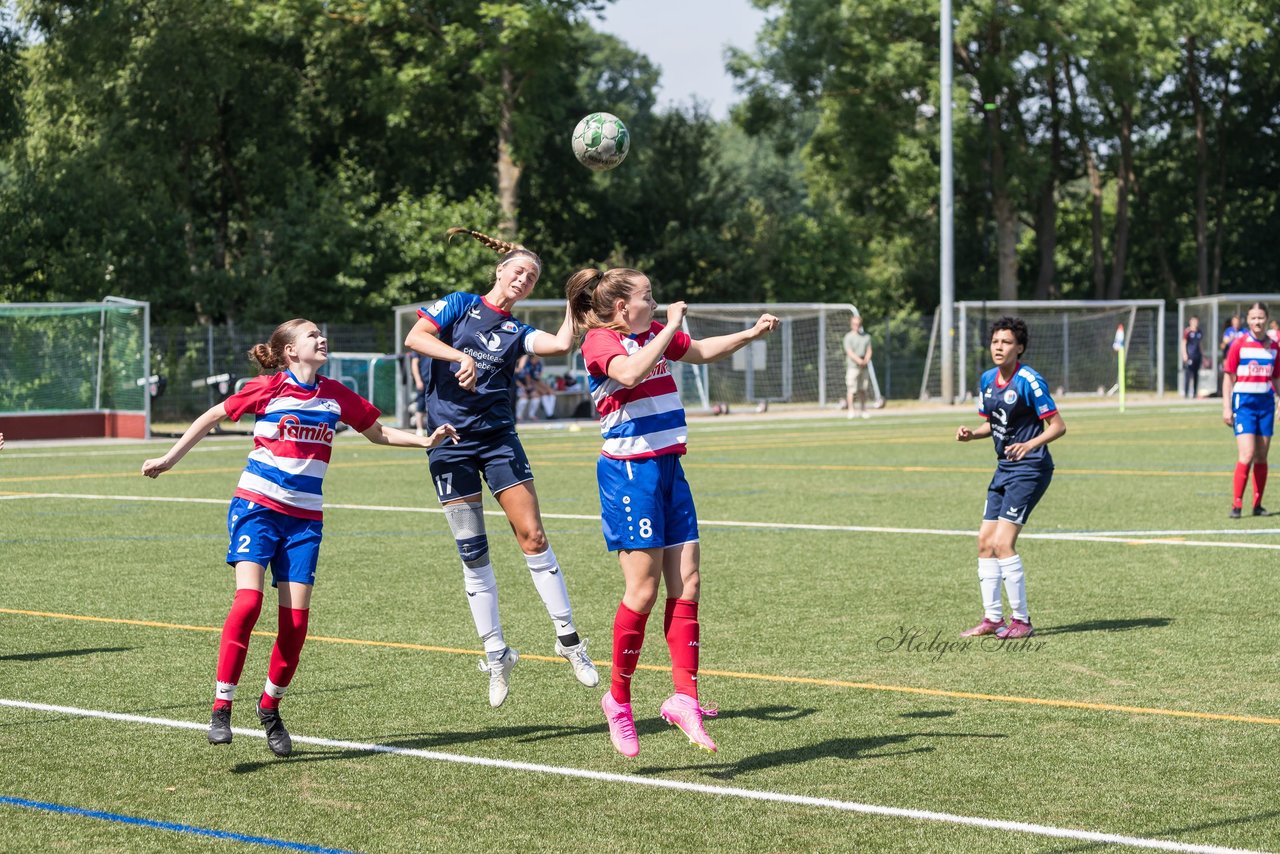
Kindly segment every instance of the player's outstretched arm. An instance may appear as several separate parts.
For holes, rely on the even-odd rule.
[[[164,456],[144,461],[141,471],[143,475],[154,478],[174,467],[217,423],[226,417],[224,404],[220,403],[212,407],[194,421]]]
[[[618,356],[609,361],[607,369],[608,376],[628,388],[633,388],[645,378],[663,356],[679,329],[685,313],[686,305],[683,301],[670,304],[667,310],[667,324],[647,343],[639,350],[626,356]]]
[[[446,424],[439,427],[428,436],[421,436],[393,427],[385,426],[376,421],[373,425],[361,433],[372,442],[376,444],[403,447],[433,448],[450,438],[456,444],[458,441],[458,434],[452,425]]]
[[[533,340],[533,352],[539,356],[558,356],[566,354],[572,349],[574,341],[574,325],[570,306],[566,303],[566,311],[565,318],[559,330],[553,335],[544,331],[540,330]]]
[[[760,317],[752,328],[735,333],[698,340],[693,340],[687,353],[681,360],[693,364],[702,364],[716,361],[730,355],[755,340],[775,330],[779,324],[778,317],[765,313]]]
[[[406,347],[426,357],[438,360],[458,363],[460,367],[456,374],[456,379],[462,388],[469,391],[474,390],[477,375],[474,359],[440,340],[435,324],[425,318],[420,318],[407,335],[404,343]]]

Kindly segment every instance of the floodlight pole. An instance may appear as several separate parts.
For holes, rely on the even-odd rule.
[[[955,390],[953,385],[954,323],[953,313],[954,293],[953,207],[952,114],[952,13],[951,0],[941,0],[940,25],[940,109],[941,113],[940,146],[941,167],[940,208],[940,292],[941,395],[944,402],[950,404],[955,402]]]

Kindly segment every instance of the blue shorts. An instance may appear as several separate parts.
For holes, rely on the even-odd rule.
[[[1053,468],[1042,468],[1035,466],[1020,466],[1016,468],[998,468],[989,484],[983,520],[987,521],[1004,520],[1021,526],[1025,524],[1030,514],[1049,486],[1053,475]]]
[[[531,466],[516,433],[512,431],[475,439],[464,438],[456,444],[448,441],[428,451],[431,476],[439,499],[442,503],[481,493],[481,474],[494,496],[513,485],[533,479]]]
[[[1232,394],[1234,431],[1235,435],[1253,435],[1269,437],[1274,434],[1275,403],[1272,394]],[[1252,398],[1259,398],[1255,402]]]
[[[314,585],[323,525],[321,521],[293,517],[240,497],[234,497],[231,502],[228,513],[228,529],[230,540],[226,561],[231,566],[243,561],[249,561],[271,569],[274,587],[281,582],[293,582]]]
[[[679,455],[671,454],[652,458],[619,460],[602,456],[598,459],[597,470],[604,538],[609,551],[664,548],[699,540],[696,512],[690,489],[680,463]]]

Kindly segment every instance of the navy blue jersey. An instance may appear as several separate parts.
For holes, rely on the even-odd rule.
[[[1022,466],[1053,467],[1053,462],[1046,445],[1035,448],[1019,461],[1007,460],[1005,450],[1008,445],[1027,442],[1044,432],[1043,420],[1056,413],[1057,408],[1042,377],[1031,367],[1019,364],[1008,384],[1001,384],[998,368],[993,368],[984,373],[980,381],[979,414],[990,423],[999,469]]]
[[[536,330],[513,317],[510,313],[489,304],[482,296],[466,293],[451,293],[427,307],[419,309],[418,314],[436,327],[440,340],[471,356],[476,362],[477,379],[474,391],[462,390],[456,379],[458,363],[431,359],[427,388],[428,431],[449,422],[463,435],[509,430],[515,421],[511,406],[515,367],[522,354],[529,352]]]

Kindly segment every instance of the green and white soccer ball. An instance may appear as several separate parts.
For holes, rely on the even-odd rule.
[[[604,112],[588,114],[577,125],[572,136],[572,148],[578,161],[593,171],[603,171],[613,169],[623,161],[629,152],[630,134],[624,123],[614,115]]]

